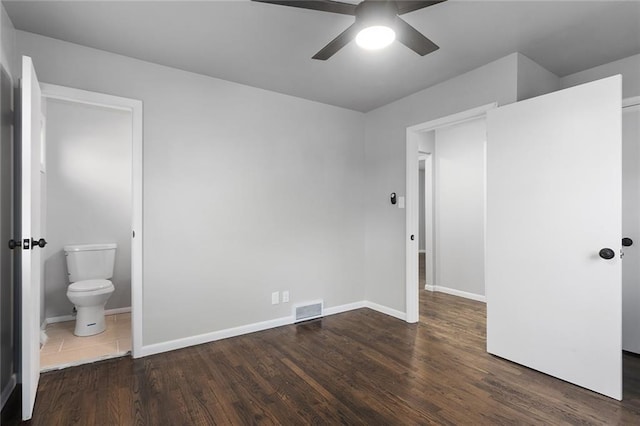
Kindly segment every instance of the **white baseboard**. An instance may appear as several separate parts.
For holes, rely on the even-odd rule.
[[[16,385],[17,379],[16,374],[12,374],[7,384],[2,391],[0,397],[0,409],[4,408],[5,405]]]
[[[432,291],[440,292],[469,299],[481,302],[486,303],[486,296],[477,294],[463,291],[446,287],[440,286],[425,285],[425,290]]]
[[[365,307],[369,308],[387,315],[397,318],[401,320],[406,321],[406,313],[369,301],[364,302]]]
[[[211,342],[241,335],[269,329],[291,324],[293,323],[293,317],[288,316],[280,318],[241,326],[198,335],[182,338],[165,342],[148,345],[143,345],[141,351],[141,356],[146,356],[169,351]]]
[[[65,316],[61,316],[46,318],[44,322],[44,326],[51,324],[56,323],[62,322],[71,321],[75,320],[75,316],[71,315],[63,315]]]
[[[294,323],[294,315],[275,319],[202,334],[149,345],[142,346],[140,354],[135,357],[143,357],[215,341],[260,331],[292,324]],[[402,320],[406,320],[406,313],[369,301],[360,301],[347,304],[326,308],[323,311],[323,316],[328,316],[363,308],[365,307]]]
[[[105,310],[105,315],[111,315],[118,314],[129,313],[133,310],[132,309],[131,307],[125,307],[121,308],[117,308]]]
[[[75,315],[65,315],[61,316],[46,318],[41,327],[42,329],[46,328],[46,325],[61,322],[71,321],[75,320]],[[124,307],[122,308],[117,308],[105,310],[105,315],[111,315],[118,314],[127,313],[131,312],[131,307]]]
[[[233,337],[274,328],[292,324],[294,323],[294,315],[289,316],[217,331],[150,345],[142,346],[140,357],[151,355],[206,343]],[[323,309],[323,317],[361,308],[365,306],[365,302],[356,302]]]
[[[335,307],[325,308],[323,312],[323,316],[327,316],[341,313],[346,312],[353,310],[364,308],[366,302],[362,301],[351,303],[350,304],[340,305]]]

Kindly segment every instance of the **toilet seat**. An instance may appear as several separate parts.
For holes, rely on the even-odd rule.
[[[68,286],[68,292],[86,292],[90,291],[103,290],[113,288],[113,285],[111,281],[102,279],[96,279],[92,280],[86,280],[80,281],[73,283]]]

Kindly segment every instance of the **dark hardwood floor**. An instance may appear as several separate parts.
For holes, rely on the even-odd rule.
[[[42,374],[33,418],[30,425],[99,425],[320,424],[492,424],[640,424],[640,357],[624,355],[625,401],[619,402],[487,354],[485,350],[485,306],[481,303],[443,294],[422,291],[421,299],[421,323],[411,325],[368,309],[363,309],[333,316],[300,325],[292,325],[136,360],[124,358]]]

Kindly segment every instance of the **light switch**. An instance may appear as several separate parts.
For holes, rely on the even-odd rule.
[[[403,209],[405,208],[405,197],[403,196],[399,196],[398,199],[398,208]]]

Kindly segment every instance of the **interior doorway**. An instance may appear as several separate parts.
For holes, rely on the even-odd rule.
[[[535,355],[528,359],[521,359],[508,353],[512,349],[524,346],[513,335],[504,331],[511,327],[520,338],[533,339],[532,333],[522,335],[521,331],[525,326],[515,326],[511,320],[504,318],[532,318],[529,331],[538,333],[543,324],[536,320],[540,307],[547,305],[539,300],[542,293],[546,301],[550,301],[548,295],[541,292],[539,284],[553,282],[553,287],[557,292],[559,283],[567,288],[578,283],[584,287],[584,280],[576,280],[565,277],[559,282],[551,280],[535,280],[532,291],[523,296],[522,285],[514,286],[512,280],[503,279],[510,274],[498,274],[505,283],[502,288],[503,293],[495,292],[496,288],[492,286],[493,306],[492,311],[487,313],[488,319],[492,319],[493,328],[492,335],[494,339],[492,344],[487,340],[488,352],[590,389],[620,400],[622,387],[616,370],[621,359],[621,349],[638,353],[633,338],[640,337],[631,335],[637,333],[638,311],[637,307],[640,303],[640,264],[635,240],[639,238],[640,226],[638,219],[638,211],[640,204],[640,187],[638,183],[640,176],[640,128],[638,122],[640,97],[623,102],[622,127],[623,132],[622,143],[623,161],[621,169],[619,162],[607,162],[607,166],[598,170],[609,171],[607,185],[599,188],[609,189],[608,195],[613,194],[613,200],[602,204],[615,205],[621,194],[623,201],[622,218],[623,237],[628,237],[627,241],[620,242],[619,229],[620,218],[618,214],[608,215],[612,220],[614,232],[609,232],[607,239],[614,235],[614,239],[608,242],[614,250],[608,249],[592,252],[599,241],[584,247],[574,244],[579,249],[571,251],[588,264],[590,270],[597,268],[611,270],[619,267],[620,263],[617,254],[622,254],[626,258],[622,261],[623,269],[623,287],[622,298],[615,299],[620,296],[619,287],[616,288],[615,272],[612,280],[605,280],[602,276],[592,273],[592,277],[597,275],[595,281],[603,293],[596,299],[604,305],[597,318],[590,316],[587,320],[595,320],[602,330],[607,329],[601,322],[608,321],[613,329],[620,326],[620,303],[622,303],[622,318],[624,347],[617,341],[610,345],[604,344],[594,346],[607,351],[611,374],[592,373],[601,365],[606,364],[604,356],[594,357],[595,363],[587,368],[589,374],[571,376],[567,371],[577,371],[574,352],[569,358],[568,367],[565,367],[564,351],[570,339],[564,337],[560,340],[559,351],[554,345],[553,330],[560,330],[559,334],[563,334],[566,328],[558,328],[558,322],[562,322],[559,315],[547,315],[542,321],[553,318],[555,326],[543,334],[541,343],[536,348],[540,356]],[[528,147],[533,147],[542,158],[555,158],[544,171],[544,177],[554,176],[553,181],[556,185],[555,203],[548,203],[553,206],[556,217],[560,213],[572,217],[574,221],[583,219],[589,209],[578,208],[579,214],[569,214],[564,211],[574,208],[577,204],[568,194],[576,193],[563,189],[559,191],[557,181],[570,186],[575,183],[575,179],[563,179],[568,173],[563,165],[565,163],[548,154],[548,147],[543,150],[535,143],[541,139],[532,129],[538,130],[549,124],[530,118],[543,116],[555,125],[549,126],[552,132],[560,133],[555,129],[562,126],[571,127],[572,122],[589,123],[592,134],[597,135],[601,128],[588,119],[594,118],[593,111],[603,112],[597,118],[609,125],[608,130],[612,137],[608,139],[600,137],[597,141],[608,140],[608,144],[601,144],[607,149],[598,155],[606,154],[610,160],[620,154],[620,146],[616,146],[616,138],[619,134],[615,127],[620,125],[620,110],[615,111],[616,95],[618,95],[617,104],[619,109],[620,102],[619,93],[615,93],[619,88],[611,78],[588,84],[520,103],[514,107],[489,112],[489,121],[492,126],[493,156],[493,168],[488,169],[494,174],[488,173],[492,179],[493,196],[491,228],[493,238],[498,234],[508,242],[515,232],[501,232],[500,224],[510,220],[525,220],[526,224],[537,223],[525,215],[516,214],[511,210],[517,210],[514,206],[526,205],[528,210],[531,199],[540,194],[547,196],[547,192],[538,190],[530,176],[537,176],[535,172],[528,171],[522,164],[538,164],[530,158]],[[419,153],[418,148],[421,134],[435,127],[433,123],[427,123],[407,130],[407,208],[416,211],[418,206],[412,206],[411,199],[416,186],[413,182],[417,180],[415,174],[418,169],[416,165]],[[413,257],[414,244],[407,243],[407,318],[413,322],[418,321],[418,307],[412,305],[415,283],[411,273],[411,269],[417,270],[414,265],[417,256]],[[488,246],[492,249],[488,253],[492,255],[492,267],[493,279],[496,275],[496,263],[506,265],[507,268],[513,268],[514,250],[503,250],[510,245],[495,237]],[[577,305],[594,304],[593,292],[581,293],[569,292],[568,297]],[[407,211],[407,234],[412,235],[415,229],[416,213]],[[541,237],[535,235],[535,227],[529,226],[525,241],[531,241]],[[585,234],[580,224],[562,225],[562,232],[568,225],[572,229],[578,229],[581,236]],[[617,186],[621,171],[623,180],[622,193],[616,194]],[[607,199],[600,192],[596,198],[591,190],[582,192],[600,200]],[[581,97],[584,93],[589,93],[588,99],[593,105],[587,107]],[[544,114],[531,114],[527,108],[531,109],[539,108],[544,110]],[[507,342],[497,350],[496,335]],[[577,147],[581,146],[582,138],[573,137],[568,144],[575,142]],[[508,293],[512,296],[516,296],[520,299],[507,298],[506,303],[498,299]],[[522,130],[514,124],[513,115],[521,119]],[[598,162],[591,156],[587,155],[581,163]],[[508,313],[496,321],[496,309]],[[619,339],[620,333],[604,333],[604,336],[613,336],[613,340]],[[568,101],[564,104],[559,101],[551,108],[549,104],[557,99],[564,100],[563,96]],[[513,191],[513,188],[530,188],[530,192]],[[515,255],[528,260],[536,257],[531,255],[524,256],[517,253]],[[589,382],[592,377],[602,378],[601,383]],[[571,345],[576,347],[576,351],[584,349],[572,341]],[[614,259],[603,268],[603,260]],[[573,175],[582,175],[582,170],[572,171]],[[584,355],[580,360],[581,366],[586,363]],[[513,300],[517,301],[518,308],[514,310]],[[586,341],[593,349],[592,338]],[[560,163],[559,172],[552,168]],[[516,180],[516,176],[524,180],[526,184]],[[514,147],[514,141],[519,142],[519,148]],[[519,161],[511,161],[516,154]],[[562,270],[576,270],[565,266]],[[558,145],[551,144],[552,148],[558,149]],[[558,236],[559,229],[551,235]],[[526,350],[527,355],[536,351]],[[519,271],[523,272],[523,266],[519,265]],[[557,303],[558,296],[550,304]],[[572,339],[577,333],[569,333]],[[521,154],[517,149],[522,149],[525,154]],[[540,364],[540,360],[548,363],[544,365]],[[512,156],[500,155],[506,152]],[[574,317],[570,324],[576,323]],[[496,195],[500,190],[501,198]],[[505,259],[502,254],[509,254]],[[602,286],[603,282],[611,285]],[[520,277],[522,274],[511,274]],[[595,235],[602,240],[601,235]],[[547,260],[545,264],[553,263]],[[613,299],[615,306],[610,303]],[[623,251],[619,251],[621,244]],[[533,312],[526,312],[527,308]],[[537,327],[530,327],[535,323]],[[589,331],[595,327],[588,327]],[[537,299],[531,295],[536,294]],[[594,205],[593,199],[590,205]],[[555,255],[555,259],[561,258]],[[461,269],[465,266],[461,263]],[[496,304],[496,300],[502,304]],[[534,185],[530,187],[525,184]],[[511,194],[515,196],[504,196]]]
[[[51,293],[41,298],[43,325],[47,330],[41,354],[41,370],[61,368],[130,353],[135,357],[139,356],[141,348],[142,288],[142,103],[136,100],[41,83],[44,111],[48,117],[44,134],[55,129],[55,140],[43,156],[49,160],[47,178],[42,187],[45,204],[44,223],[51,249],[42,265],[43,279],[42,291]],[[115,289],[112,296],[115,308],[106,307],[106,331],[89,337],[78,337],[73,334],[75,319],[65,292],[68,284],[64,245],[94,243],[117,243],[115,269],[112,281]],[[94,226],[98,217],[104,218],[100,226]],[[100,128],[99,134],[93,133],[93,128]]]
[[[407,133],[407,176],[406,219],[408,235],[424,235],[424,258],[425,286],[416,285],[420,280],[420,239],[407,238],[406,277],[407,322],[417,322],[419,318],[419,289],[444,292],[477,300],[484,300],[484,205],[485,189],[484,172],[486,136],[483,116],[497,105],[493,103],[487,105],[408,128]],[[425,174],[423,180],[419,178],[421,157],[424,161]],[[420,195],[420,182],[424,181],[424,194]],[[424,212],[424,227],[419,225],[422,219],[420,212]]]

